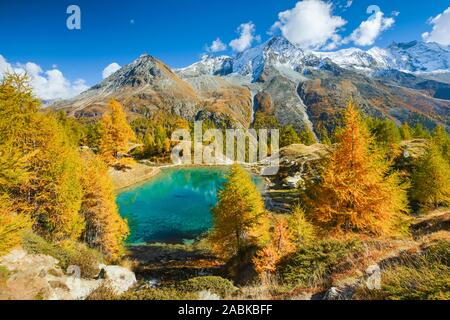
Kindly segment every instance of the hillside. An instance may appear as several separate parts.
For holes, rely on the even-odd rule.
[[[77,117],[98,117],[104,112],[107,102],[113,98],[119,100],[125,107],[129,115],[150,117],[157,109],[189,119],[212,120],[217,126],[229,125],[247,128],[252,124],[254,112],[259,111],[274,115],[282,125],[290,124],[299,129],[307,127],[319,132],[323,126],[331,129],[335,127],[334,117],[351,98],[359,103],[367,114],[383,118],[390,118],[398,122],[420,123],[431,129],[437,124],[449,125],[450,105],[449,94],[450,86],[445,80],[449,72],[450,50],[446,47],[431,43],[413,42],[406,44],[393,44],[387,49],[373,48],[367,51],[356,49],[346,49],[334,52],[315,52],[302,50],[282,37],[275,37],[260,45],[247,50],[233,57],[223,56],[205,56],[198,62],[185,68],[172,70],[164,63],[153,57],[145,54],[79,96],[69,100],[56,103],[51,107],[64,110]],[[270,108],[261,108],[260,101],[262,95]]]

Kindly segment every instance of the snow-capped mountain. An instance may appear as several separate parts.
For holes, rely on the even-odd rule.
[[[319,136],[324,128],[330,132],[336,127],[336,117],[351,98],[367,114],[378,117],[392,119],[399,123],[407,122],[413,125],[419,122],[432,129],[438,123],[450,128],[450,48],[433,43],[415,42],[404,44],[395,43],[385,49],[375,47],[365,51],[354,47],[333,52],[316,52],[301,49],[279,35],[234,57],[205,55],[201,60],[185,68],[173,70],[157,58],[144,54],[95,86],[75,98],[53,104],[55,109],[63,109],[77,117],[97,117],[107,110],[106,106],[110,99],[118,99],[132,117],[150,117],[156,112],[178,115],[189,120],[210,120],[220,127],[251,127],[257,111],[275,117],[281,125],[292,125],[299,130],[310,128]]]
[[[307,64],[309,60],[317,60],[317,57],[297,47],[291,43],[284,37],[278,36],[272,38],[264,43],[240,53],[234,57],[226,56],[222,56],[216,57],[208,55],[203,56],[199,62],[185,68],[175,70],[181,77],[189,77],[203,75],[221,75],[236,74],[244,76],[250,76],[256,80],[266,67],[270,66],[275,67],[287,67],[293,70],[298,70],[298,68]]]
[[[197,62],[190,66],[185,68],[177,69],[177,73],[186,78],[199,76],[202,75],[223,75],[228,74],[232,72],[232,64],[233,58],[228,56],[221,56],[203,55],[201,61]]]
[[[299,72],[305,67],[319,67],[324,60],[328,59],[342,68],[368,72],[393,69],[403,72],[423,74],[428,73],[435,73],[450,72],[450,48],[436,43],[428,43],[420,41],[414,41],[407,43],[394,43],[385,49],[374,47],[366,51],[356,48],[351,48],[330,52],[321,52],[307,51],[297,47],[281,36],[277,36],[260,45],[245,51],[234,57],[224,56],[220,57],[206,56],[200,61],[186,68],[177,71],[182,75],[195,74],[225,75],[231,73],[243,75],[251,75],[256,80],[265,68],[269,66],[283,66]]]

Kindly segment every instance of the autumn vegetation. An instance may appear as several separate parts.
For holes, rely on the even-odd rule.
[[[128,125],[121,116],[120,107],[115,101],[111,103],[112,116],[105,116],[109,131],[103,135],[102,152],[99,156],[89,151],[80,151],[78,143],[81,139],[79,125],[57,114],[40,110],[40,103],[32,94],[26,76],[13,74],[5,77],[0,84],[0,204],[0,235],[1,233],[0,250],[3,254],[20,243],[24,232],[31,231],[53,243],[80,242],[100,251],[108,259],[112,261],[119,259],[124,251],[123,242],[128,233],[127,223],[118,215],[113,187],[108,177],[106,164],[102,161],[111,159],[124,149],[124,139],[119,137],[124,131],[132,137],[131,129],[123,129]]]
[[[289,288],[323,288],[330,282],[333,272],[343,271],[365,254],[365,242],[384,243],[394,239],[411,239],[409,224],[413,217],[450,204],[450,137],[444,126],[436,126],[431,132],[420,123],[398,124],[388,119],[377,119],[363,115],[351,101],[342,115],[337,128],[300,129],[290,125],[282,126],[273,115],[257,111],[252,129],[271,128],[280,129],[280,147],[296,144],[313,145],[319,142],[328,146],[329,154],[324,160],[317,177],[295,191],[298,201],[289,213],[274,213],[267,210],[264,200],[247,169],[237,165],[231,166],[225,182],[218,194],[218,202],[212,210],[213,227],[200,242],[206,246],[206,250],[229,267],[225,276],[248,273],[251,280],[266,281],[276,278]],[[55,256],[66,266],[75,261],[82,266],[86,275],[93,276],[96,263],[100,260],[119,262],[126,252],[125,242],[129,232],[128,222],[119,215],[114,187],[108,173],[110,169],[125,170],[137,160],[148,159],[156,163],[167,161],[173,145],[170,138],[173,131],[182,128],[193,131],[192,124],[177,116],[156,111],[151,117],[141,117],[129,120],[119,101],[110,100],[107,112],[98,120],[75,119],[63,113],[42,109],[40,101],[34,97],[26,76],[13,74],[4,77],[0,84],[0,256],[21,245],[30,251]],[[408,265],[389,269],[387,286],[377,293],[357,292],[361,297],[372,298],[437,298],[448,297],[448,281],[442,274],[448,271],[448,262],[438,255],[448,247],[448,243],[439,243],[438,249],[431,249],[430,254]],[[192,291],[206,288],[224,299],[239,290],[228,280],[218,277],[200,277],[176,283],[173,287],[124,294],[121,299],[192,298]],[[407,290],[408,283],[413,283],[418,271],[436,284],[427,295],[422,289]],[[403,146],[408,141],[419,141],[425,145],[423,152],[413,158]],[[92,295],[92,299],[112,294],[105,288],[100,288]],[[223,127],[206,119],[203,130]]]

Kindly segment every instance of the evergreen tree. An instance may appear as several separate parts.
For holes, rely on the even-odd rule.
[[[249,174],[238,165],[233,165],[222,188],[218,194],[218,204],[212,209],[214,225],[210,237],[210,241],[215,252],[221,257],[228,258],[252,246],[263,246],[269,239],[268,226],[268,218],[261,195],[253,183]]]
[[[412,175],[411,198],[423,207],[432,208],[438,207],[440,205],[450,205],[450,166],[448,162],[444,160],[438,146],[431,144],[427,149],[426,153],[420,159],[415,170]]]
[[[417,123],[414,129],[413,133],[413,137],[419,139],[430,139],[431,136],[429,131],[426,129],[424,127],[421,123]]]
[[[445,160],[450,163],[450,137],[449,135],[443,126],[439,125],[435,129],[432,134],[432,142],[440,151]]]
[[[369,118],[368,122],[370,133],[375,137],[376,143],[383,147],[391,148],[397,145],[401,142],[401,136],[400,131],[396,124],[392,121],[388,119],[383,119]]]
[[[299,135],[300,141],[300,143],[305,144],[303,145],[309,146],[314,144],[317,143],[316,138],[314,134],[310,129],[306,127],[303,131],[301,131]]]
[[[320,140],[322,144],[328,145],[332,145],[332,143],[330,137],[328,133],[328,130],[324,127],[323,127],[320,133]]]
[[[399,180],[396,174],[388,175],[388,165],[382,161],[380,156],[371,152],[369,147],[371,138],[358,112],[351,102],[344,115],[345,126],[337,135],[339,146],[331,155],[329,162],[322,175],[322,182],[314,191],[309,204],[313,218],[316,223],[334,233],[349,232],[360,232],[370,234],[389,234],[396,233],[404,213],[408,212],[406,192],[403,187],[399,185]]]
[[[293,127],[292,125],[287,125],[281,129],[280,140],[280,147],[285,147],[294,144],[302,143],[297,133]]]
[[[402,140],[411,140],[413,137],[413,131],[409,125],[407,124],[409,123],[403,123],[401,127],[400,128],[400,132]]]
[[[304,211],[300,206],[296,206],[288,219],[288,224],[292,241],[298,246],[302,245],[309,242],[314,239],[315,233],[313,225],[306,219],[306,215]]]

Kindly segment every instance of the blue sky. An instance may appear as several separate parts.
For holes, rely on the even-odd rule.
[[[298,1],[286,0],[238,0],[216,1],[194,0],[134,0],[120,1],[94,0],[86,1],[82,0],[60,1],[49,0],[33,1],[18,0],[12,1],[0,0],[0,54],[10,64],[32,62],[40,66],[44,72],[54,68],[60,70],[69,81],[84,79],[87,85],[92,85],[102,80],[102,70],[113,61],[121,65],[129,63],[144,52],[155,56],[173,67],[186,66],[196,61],[213,41],[218,38],[227,46],[227,50],[216,54],[234,54],[228,43],[241,36],[236,31],[240,25],[251,21],[253,25],[252,34],[253,39],[252,46],[268,39],[271,28],[279,19],[279,13],[294,8]],[[332,4],[331,15],[338,26],[336,33],[340,38],[336,47],[358,46],[357,41],[349,40],[353,32],[370,16],[366,11],[370,5],[378,5],[383,13],[382,20],[387,25],[376,37],[372,44],[383,47],[394,41],[400,42],[422,39],[423,32],[430,32],[434,26],[427,22],[430,18],[444,12],[450,5],[448,0],[411,1],[403,0],[353,0],[352,4],[346,0],[327,1]],[[81,8],[81,30],[68,30],[66,26],[66,8],[73,3]],[[280,28],[275,28],[275,33],[284,33]],[[368,48],[373,45],[359,45],[363,48]],[[321,47],[315,43],[315,49]],[[292,10],[290,17],[295,16]]]

